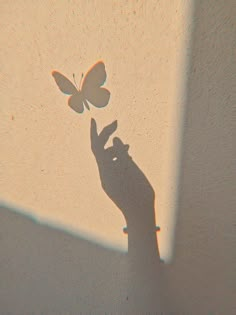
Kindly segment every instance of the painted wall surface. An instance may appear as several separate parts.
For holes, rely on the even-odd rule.
[[[235,146],[236,106],[235,62],[236,58],[235,32],[236,28],[235,20],[236,8],[234,1],[196,1],[193,9],[192,26],[188,52],[188,60],[186,64],[185,109],[183,120],[183,130],[180,139],[181,155],[179,169],[179,185],[177,219],[173,263],[165,269],[166,280],[162,283],[169,288],[162,291],[168,292],[168,305],[175,313],[196,314],[234,314],[236,310],[235,306],[236,274],[236,253],[235,249],[236,241],[235,223],[236,219],[236,199],[235,192],[236,174],[235,170],[236,150]]]
[[[89,132],[91,116],[97,120],[99,130],[114,120],[118,121],[117,136],[130,145],[130,153],[153,185],[156,195],[156,206],[158,210],[159,224],[163,225],[163,236],[169,237],[164,224],[171,205],[172,186],[172,166],[175,161],[175,137],[177,129],[176,117],[178,113],[176,106],[176,96],[181,80],[179,73],[185,34],[187,4],[182,1],[163,2],[149,1],[72,1],[17,1],[13,3],[1,1],[1,26],[2,30],[1,43],[1,89],[2,101],[5,105],[1,107],[2,122],[1,129],[3,167],[1,177],[1,198],[26,209],[43,218],[77,230],[112,247],[126,248],[126,238],[121,231],[125,223],[123,217],[102,191],[96,164],[91,153]],[[82,72],[83,74],[99,60],[103,60],[106,66],[107,78],[106,87],[112,92],[108,106],[100,111],[94,108],[79,115],[68,108],[67,103],[68,97],[59,91],[51,74],[52,70],[57,70],[73,81],[73,72],[79,85]]]
[[[166,314],[235,314],[233,293],[236,289],[235,268],[235,200],[233,188],[235,177],[233,166],[235,155],[234,145],[235,83],[233,63],[235,59],[235,6],[233,1],[186,1],[182,0],[164,1],[18,1],[0,1],[1,48],[0,53],[0,75],[1,115],[0,136],[1,151],[0,168],[0,223],[1,265],[0,304],[1,313],[20,314],[75,314],[79,312],[97,314],[126,312],[132,314],[164,310]],[[118,195],[107,197],[102,175],[102,171],[91,150],[90,130],[92,117],[96,120],[99,131],[116,119],[119,123],[114,134],[130,145],[129,154],[134,161],[128,163],[124,186],[134,191],[135,200],[124,199],[133,212],[128,214],[117,206]],[[68,97],[59,90],[51,74],[56,69],[72,81],[74,73],[78,85],[81,76],[100,59],[105,63],[107,78],[105,85],[111,93],[109,104],[100,110],[92,106],[82,114],[75,113],[67,104]],[[105,173],[113,188],[122,173]],[[149,233],[155,223],[161,227],[158,237],[158,249],[153,232]],[[148,196],[153,199],[155,191],[155,218],[149,206]],[[145,205],[135,212],[136,199]],[[128,237],[122,230],[128,222]],[[156,262],[159,254],[165,263]],[[107,145],[112,145],[112,136]]]

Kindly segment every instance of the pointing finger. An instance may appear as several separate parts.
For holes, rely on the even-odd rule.
[[[98,139],[97,126],[96,122],[92,117],[91,122],[90,130],[91,146],[93,153],[95,149],[95,147],[96,143],[97,145]]]

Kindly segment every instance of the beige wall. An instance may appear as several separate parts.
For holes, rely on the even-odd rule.
[[[125,300],[128,275],[125,257],[120,250],[127,251],[127,238],[121,230],[126,224],[122,214],[102,190],[96,163],[91,151],[89,134],[91,117],[96,118],[99,128],[117,119],[118,125],[117,135],[130,145],[130,154],[150,181],[156,193],[156,219],[161,228],[158,239],[161,257],[166,261],[161,287],[168,309],[179,314],[184,312],[200,314],[232,313],[235,280],[232,276],[235,257],[233,250],[233,182],[232,162],[234,152],[233,145],[233,73],[232,62],[235,51],[233,45],[233,2],[200,1],[194,7],[192,1],[175,0],[168,1],[0,1],[1,29],[1,79],[0,84],[1,104],[0,113],[1,117],[0,138],[1,144],[0,197],[6,204],[1,207],[3,249],[0,294],[0,304],[5,312],[29,311],[49,313],[84,311],[101,313],[121,310]],[[111,98],[107,107],[98,110],[94,107],[80,115],[72,111],[67,105],[68,97],[59,91],[50,73],[56,69],[71,79],[74,72],[77,79],[101,58],[105,62],[108,77],[105,85],[111,92]],[[47,226],[37,224],[25,216],[26,213],[41,219]]]
[[[179,168],[178,205],[173,263],[166,268],[164,285],[168,287],[162,290],[168,294],[167,299],[170,308],[179,315],[183,309],[186,314],[234,314],[236,309],[234,299],[236,286],[235,253],[236,237],[235,228],[236,210],[235,185],[236,180],[235,163],[236,152],[235,145],[235,123],[236,119],[235,69],[236,50],[235,43],[235,19],[236,7],[234,1],[196,1],[193,12],[192,21],[192,32],[190,39],[188,54],[188,60],[186,64],[185,109],[182,135],[180,139],[181,155]]]
[[[125,224],[123,217],[102,191],[96,165],[90,149],[89,130],[91,117],[97,119],[100,129],[117,118],[118,122],[117,135],[130,145],[130,153],[151,182],[156,192],[156,204],[158,224],[162,225],[161,245],[164,255],[165,247],[164,240],[169,238],[167,214],[171,209],[171,196],[174,190],[172,170],[176,158],[174,141],[177,125],[176,121],[177,109],[176,95],[182,80],[179,74],[185,30],[187,4],[181,1],[168,2],[96,1],[17,1],[13,3],[1,1],[1,17],[2,29],[1,46],[2,74],[1,93],[3,105],[1,109],[2,120],[1,133],[2,155],[4,163],[1,176],[1,198],[16,205],[25,208],[44,219],[57,222],[112,246],[126,248],[126,238],[122,233],[122,229]],[[72,80],[74,72],[79,83],[81,75],[100,59],[104,61],[108,75],[106,85],[111,92],[111,98],[108,106],[101,110],[94,108],[79,115],[68,108],[67,103],[68,96],[62,94],[58,89],[51,75],[52,70],[56,69]]]

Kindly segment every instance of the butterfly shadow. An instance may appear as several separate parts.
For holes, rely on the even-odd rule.
[[[59,89],[65,94],[70,95],[68,100],[68,104],[76,113],[82,113],[86,107],[89,111],[92,104],[94,107],[101,108],[107,106],[110,98],[110,92],[106,88],[102,87],[105,82],[107,77],[105,68],[105,64],[101,61],[99,61],[91,67],[86,74],[84,78],[82,73],[80,86],[78,87],[75,80],[75,76],[73,73],[74,84],[67,78],[64,75],[57,71],[53,71],[52,74]]]

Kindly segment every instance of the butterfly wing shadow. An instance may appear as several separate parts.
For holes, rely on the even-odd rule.
[[[79,113],[83,113],[84,109],[84,105],[83,104],[84,98],[81,92],[77,90],[77,89],[72,82],[63,75],[57,71],[53,71],[52,74],[55,80],[57,85],[59,88],[64,94],[71,95],[68,100],[68,105],[75,111]]]
[[[63,75],[57,71],[53,71],[52,74],[52,75],[54,78],[56,83],[59,88],[64,94],[71,95],[76,94],[78,92],[77,89],[72,82]]]
[[[107,77],[104,62],[100,61],[94,65],[88,72],[85,77],[82,86],[82,91],[85,99],[89,101],[89,103],[90,103],[96,107],[100,108],[104,107],[108,104],[110,97],[110,92],[106,89],[101,87],[105,82]]]
[[[105,107],[108,103],[110,98],[110,93],[107,89],[103,88],[91,88],[89,89],[88,90],[86,94],[85,92],[85,97],[89,102],[90,103],[96,107],[99,108]]]
[[[72,95],[69,99],[68,101],[68,105],[75,111],[78,113],[83,113],[84,109],[84,105],[85,101],[83,96],[81,92],[77,91],[76,94]],[[85,106],[89,109],[88,105],[86,103]]]

